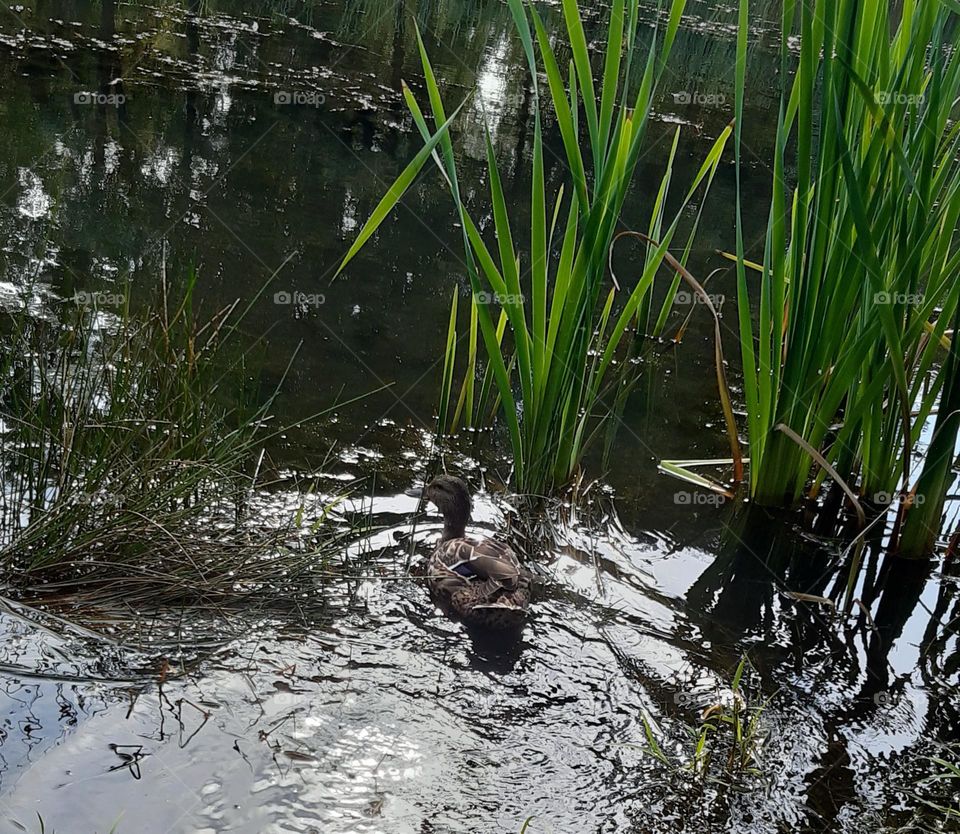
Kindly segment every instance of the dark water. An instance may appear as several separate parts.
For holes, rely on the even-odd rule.
[[[491,129],[512,202],[523,212],[530,103],[506,4],[491,2],[337,3],[28,4],[0,9],[0,227],[2,303],[55,310],[62,299],[95,292],[104,314],[129,291],[145,297],[162,274],[198,269],[204,305],[251,298],[250,332],[270,331],[264,389],[272,388],[298,349],[281,401],[281,419],[296,420],[359,394],[391,386],[296,433],[274,452],[278,465],[324,471],[329,492],[357,476],[375,496],[362,506],[379,528],[345,558],[364,562],[363,579],[333,595],[334,616],[308,630],[278,623],[218,623],[218,632],[145,612],[144,644],[125,648],[58,627],[43,630],[11,612],[0,613],[0,813],[2,830],[39,830],[36,813],[59,832],[151,832],[511,832],[534,815],[529,831],[896,831],[920,806],[911,793],[941,743],[958,741],[957,579],[937,566],[888,564],[872,553],[852,595],[862,602],[848,615],[786,595],[796,591],[842,600],[846,575],[843,544],[806,538],[795,523],[707,504],[656,473],[657,459],[724,456],[722,420],[713,383],[711,327],[696,314],[684,344],[652,365],[628,408],[613,458],[590,463],[617,494],[615,515],[605,497],[588,516],[564,519],[558,542],[539,555],[545,586],[530,623],[517,643],[478,642],[432,609],[421,585],[407,573],[413,502],[401,491],[422,474],[432,430],[450,292],[467,287],[449,199],[436,177],[424,177],[343,279],[330,283],[337,263],[384,190],[420,145],[398,91],[402,79],[422,93],[413,19],[422,29],[449,104],[475,90],[459,129],[463,178],[483,201],[482,123]],[[681,190],[730,116],[733,10],[720,4],[691,2],[624,222],[644,228],[675,130],[682,127],[675,181]],[[754,664],[744,683],[749,704],[760,707],[760,776],[726,787],[666,767],[644,751],[646,718],[673,764],[689,763],[701,707],[730,700],[733,673],[745,652]],[[748,241],[762,237],[776,91],[774,36],[759,24],[751,38],[747,134]],[[714,251],[733,247],[734,171],[726,164],[718,175],[691,265],[699,276],[723,264]],[[465,452],[448,463],[478,484],[508,476],[501,454]],[[477,501],[477,528],[504,529],[503,502],[484,493]],[[288,517],[300,499],[283,491],[261,496],[263,518]],[[559,140],[550,130],[548,181],[560,184]],[[420,525],[413,542],[425,551],[438,528]],[[603,30],[600,5],[588,23],[588,38]],[[759,17],[775,20],[778,4],[756,4]],[[733,293],[729,274],[711,284],[719,293]],[[300,308],[285,302],[295,290],[311,299]],[[632,254],[623,252],[617,274],[629,276]]]

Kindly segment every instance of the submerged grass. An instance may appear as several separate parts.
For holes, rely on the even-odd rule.
[[[238,329],[243,315],[236,302],[204,319],[193,307],[194,275],[174,295],[165,284],[154,303],[109,313],[79,305],[60,317],[37,318],[24,311],[6,315],[0,361],[0,574],[19,598],[160,606],[183,603],[221,605],[242,599],[299,600],[303,581],[317,565],[316,551],[335,546],[343,532],[332,520],[303,536],[292,519],[267,526],[246,518],[245,507],[258,484],[264,444],[277,430],[271,427],[272,396],[261,402],[249,382],[256,377],[258,345],[245,345]]]
[[[607,262],[641,151],[654,98],[677,34],[686,0],[670,1],[665,32],[656,34],[646,56],[637,50],[639,0],[614,0],[608,13],[600,74],[595,72],[577,0],[561,2],[570,64],[562,67],[556,49],[535,5],[508,0],[526,60],[533,101],[533,137],[531,159],[530,226],[521,237],[506,200],[492,142],[486,135],[489,208],[468,207],[463,199],[454,148],[448,129],[460,108],[448,117],[426,49],[418,38],[434,131],[409,89],[404,87],[405,101],[426,143],[377,207],[342,262],[341,271],[381,223],[428,159],[433,157],[449,187],[461,225],[471,300],[465,377],[457,396],[454,383],[458,336],[456,295],[452,303],[440,406],[440,431],[483,424],[496,411],[510,436],[516,489],[529,493],[543,493],[570,481],[610,412],[609,400],[619,401],[636,379],[627,348],[638,326],[660,328],[680,280],[675,280],[659,317],[651,316],[651,287],[676,238],[682,212],[701,185],[709,189],[731,130],[722,131],[672,217],[665,214],[676,142],[647,229],[652,240],[635,286],[629,290],[607,280]],[[551,195],[545,181],[543,121],[549,107],[561,136],[568,186]],[[491,214],[493,246],[488,243],[475,216]],[[700,214],[677,264],[686,260]],[[633,66],[644,68],[636,85],[630,84]],[[479,374],[481,347],[486,368]]]
[[[955,242],[960,206],[960,127],[954,119],[960,91],[960,29],[954,3],[904,3],[898,18],[882,0],[809,0],[783,3],[781,58],[782,87],[770,211],[762,265],[745,260],[741,213],[738,207],[737,238],[738,313],[750,452],[750,495],[761,505],[794,505],[809,487],[815,492],[825,473],[810,479],[817,449],[846,483],[859,484],[861,496],[899,495],[905,503],[912,484],[911,463],[920,433],[942,394],[954,392],[955,363],[942,364],[947,328],[958,305],[960,256]],[[736,150],[739,193],[748,16],[746,0],[741,1],[736,73]],[[942,459],[924,486],[943,493]],[[912,550],[930,549],[929,530],[910,539]],[[953,422],[939,440],[944,450],[957,438]],[[786,172],[794,170],[796,182],[788,188]],[[799,34],[799,54],[793,52],[795,34]]]
[[[917,782],[914,786],[914,795],[921,804],[942,818],[945,825],[960,825],[960,800],[958,800],[958,788],[960,788],[960,767],[957,763],[946,760],[945,756],[950,755],[956,760],[958,751],[957,746],[945,748],[943,756],[927,757],[932,773]]]
[[[57,834],[56,829],[50,828],[48,829],[42,815],[38,811],[37,815],[39,828],[36,830],[36,834]],[[104,833],[107,834],[119,834],[119,820]],[[11,820],[12,824],[24,831],[27,831],[27,828],[14,820]],[[98,834],[98,832],[93,833]]]

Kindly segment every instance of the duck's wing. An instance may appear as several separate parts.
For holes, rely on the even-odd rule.
[[[477,543],[470,565],[481,578],[495,581],[507,590],[513,590],[517,588],[520,578],[520,569],[518,560],[512,549],[506,544],[490,539],[485,539]]]
[[[518,561],[512,549],[507,545],[492,539],[473,540],[469,539],[456,539],[443,544],[442,560],[446,567],[469,580],[490,581],[508,590],[516,589],[520,576],[520,571]]]
[[[440,542],[433,556],[428,583],[435,598],[441,606],[446,604],[467,622],[486,627],[516,627],[523,622],[530,595],[531,575],[521,566],[513,550],[507,544],[491,539],[476,540],[461,538]]]

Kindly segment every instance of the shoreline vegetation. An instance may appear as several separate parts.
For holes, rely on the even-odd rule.
[[[960,259],[955,239],[960,208],[960,132],[955,128],[960,87],[960,18],[944,3],[905,4],[897,21],[887,3],[846,1],[783,4],[780,74],[793,80],[782,89],[770,213],[762,263],[747,265],[739,211],[736,248],[738,313],[751,463],[748,493],[753,501],[766,506],[794,506],[804,498],[816,499],[827,476],[846,491],[860,513],[859,502],[879,512],[896,511],[888,547],[906,557],[922,557],[934,551],[958,435],[958,367],[953,338],[960,286],[956,280]],[[740,173],[748,3],[741,1],[736,86],[738,184]],[[936,426],[918,480],[913,459],[922,431],[936,412]],[[799,56],[790,48],[794,36],[799,36]],[[796,170],[796,181],[787,183],[785,171]]]

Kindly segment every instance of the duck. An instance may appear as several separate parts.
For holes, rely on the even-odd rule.
[[[531,597],[532,575],[520,562],[512,548],[504,542],[485,537],[479,539],[466,536],[466,526],[470,520],[472,507],[469,490],[465,482],[458,477],[444,474],[436,477],[424,489],[413,491],[437,507],[445,520],[441,539],[427,561],[426,581],[432,597],[441,609],[458,617],[467,625],[495,629],[516,629],[525,622]]]

